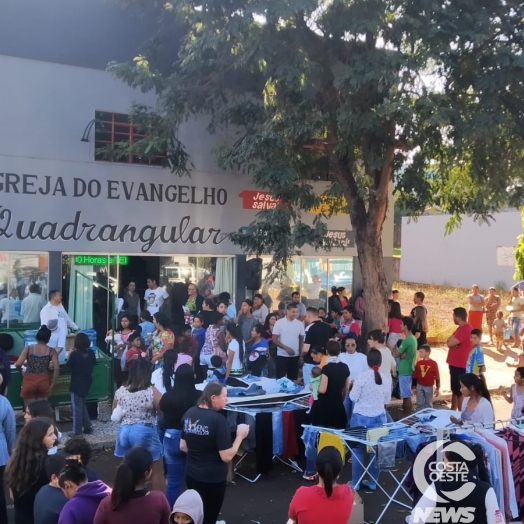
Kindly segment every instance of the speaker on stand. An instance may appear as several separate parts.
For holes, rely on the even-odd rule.
[[[246,270],[245,285],[246,289],[251,291],[251,296],[253,297],[255,291],[259,290],[262,285],[262,270],[263,264],[261,258],[256,258],[246,261]]]

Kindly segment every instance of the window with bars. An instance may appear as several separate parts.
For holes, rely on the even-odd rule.
[[[138,126],[131,121],[129,115],[125,114],[97,111],[95,111],[95,161],[108,161],[108,150],[117,152],[120,147],[127,145],[132,145],[146,136],[138,131]],[[131,152],[128,154],[116,154],[109,160],[113,162],[161,166],[165,164],[166,156],[155,156],[150,158],[146,158],[135,152]]]

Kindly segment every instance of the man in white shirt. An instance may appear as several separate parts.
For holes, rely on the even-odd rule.
[[[13,322],[18,322],[18,319],[16,311],[16,301],[18,298],[18,293],[17,289],[12,289],[9,296],[4,298],[0,300],[0,311],[2,323]]]
[[[29,295],[22,300],[21,307],[21,313],[24,323],[36,323],[40,321],[40,311],[45,305],[45,300],[42,296],[38,284],[31,284],[29,288]]]
[[[42,325],[48,325],[51,320],[57,320],[57,325],[56,330],[48,345],[55,348],[59,356],[65,347],[66,338],[68,329],[69,326],[74,331],[78,331],[78,327],[68,315],[62,304],[62,296],[60,291],[56,290],[52,290],[49,294],[49,302],[44,306],[40,312],[40,321]]]
[[[292,300],[292,304],[296,307],[298,311],[297,315],[297,319],[303,322],[305,320],[306,312],[306,307],[301,301],[300,293],[295,291],[296,292],[293,292],[291,296]]]
[[[146,304],[146,308],[150,313],[152,315],[159,312],[164,302],[169,296],[167,292],[162,288],[158,286],[155,278],[147,278],[147,284],[148,288],[145,293],[144,297]]]
[[[273,334],[272,341],[277,345],[276,370],[276,378],[286,377],[294,381],[298,379],[299,360],[305,335],[304,324],[300,321],[296,319],[297,313],[297,307],[295,303],[290,303],[286,309],[286,316],[275,323],[273,330]]]

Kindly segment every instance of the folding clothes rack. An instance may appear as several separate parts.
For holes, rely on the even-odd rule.
[[[271,413],[281,411],[291,411],[301,409],[309,409],[308,399],[311,396],[309,392],[307,395],[299,395],[295,398],[286,400],[270,399],[266,401],[249,401],[249,397],[246,397],[245,402],[226,405],[225,410],[233,412],[246,414],[255,418],[257,413]],[[248,453],[252,451],[252,450],[243,454],[233,468],[234,473],[249,482],[254,483],[258,481],[262,474],[260,473],[253,478],[248,477],[238,471]],[[293,459],[284,459],[275,453],[272,460],[276,459],[297,472],[302,473],[303,471]]]
[[[468,423],[461,425],[455,425],[451,427],[437,430],[437,440],[449,440],[449,434],[458,432],[456,431],[482,429],[489,429],[496,430],[499,423],[501,425],[501,429],[515,423],[519,424],[524,422],[524,416],[517,418],[513,418],[501,420],[497,420],[492,423]],[[437,460],[441,462],[441,456],[442,450],[440,447],[437,451]],[[523,430],[519,428],[513,428],[519,431],[523,432]]]
[[[380,441],[368,439],[368,433],[369,429],[365,428],[344,430],[339,430],[316,426],[303,426],[310,428],[315,431],[329,433],[337,436],[342,440],[352,456],[352,460],[357,460],[361,465],[363,469],[362,476],[355,482],[352,481],[353,485],[357,485],[361,483],[373,462],[377,460],[378,443],[391,442],[400,442],[404,441],[403,436],[393,435],[385,435],[380,437]],[[397,486],[390,495],[381,484],[377,482],[377,486],[388,498],[388,502],[374,524],[378,524],[390,506],[393,502],[410,510],[412,506],[394,498],[402,490],[410,500],[412,498],[403,486],[409,472],[409,468],[401,478],[397,477],[391,470],[387,470]],[[358,459],[353,452],[353,447],[349,444],[362,444],[375,450],[370,456],[369,462],[366,468]],[[382,427],[392,428],[393,424],[386,424]],[[369,428],[374,430],[380,428]]]

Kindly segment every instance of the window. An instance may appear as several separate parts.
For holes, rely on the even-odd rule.
[[[302,302],[307,306],[320,307],[326,307],[331,287],[345,287],[351,294],[353,275],[353,258],[303,257],[296,257],[288,267],[285,276],[271,282],[266,268],[272,257],[262,256],[264,266],[262,277],[263,284],[260,291],[265,297],[266,304],[271,309],[277,309],[279,302],[287,303],[291,302],[291,293],[297,291],[301,293]]]
[[[48,285],[48,253],[30,253],[0,252],[0,313],[1,319],[0,328],[5,328],[15,324],[28,323],[32,324],[41,322],[37,313],[37,309],[33,308],[22,316],[21,307],[22,302],[30,293],[41,294],[41,305],[47,303]]]
[[[165,164],[166,156],[157,156],[150,158],[145,158],[136,153],[120,154],[120,148],[135,144],[146,136],[138,131],[138,126],[130,121],[130,116],[125,114],[95,111],[95,160],[99,161],[110,160],[114,162],[136,164],[161,166]],[[114,156],[110,158],[111,152],[114,152]]]

